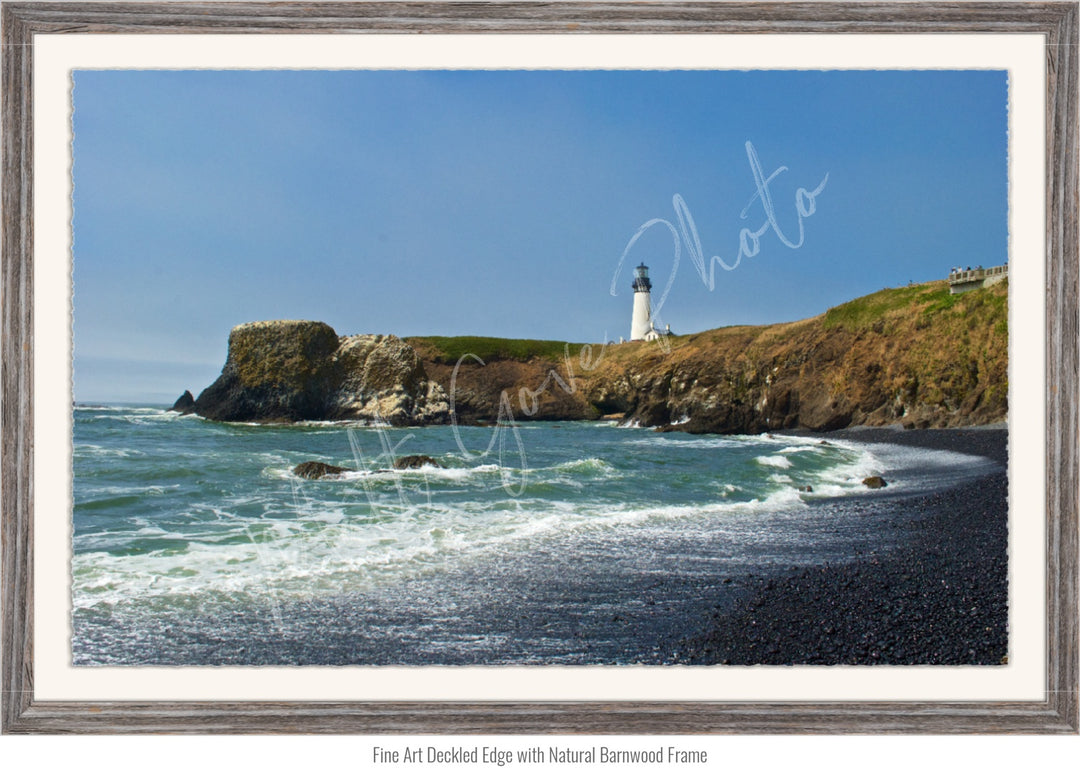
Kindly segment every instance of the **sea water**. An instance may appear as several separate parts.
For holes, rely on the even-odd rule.
[[[148,406],[76,406],[73,437],[72,646],[74,664],[583,664],[663,662],[684,635],[754,578],[809,565],[844,562],[903,540],[897,512],[880,506],[897,495],[941,487],[994,469],[990,460],[952,453],[794,436],[689,436],[603,422],[523,423],[485,427],[386,428],[344,423],[266,425],[217,423]],[[352,469],[338,476],[310,482],[292,474],[294,466],[312,459]],[[392,461],[411,454],[429,455],[440,465],[397,471]],[[870,493],[862,479],[885,475],[889,487]]]

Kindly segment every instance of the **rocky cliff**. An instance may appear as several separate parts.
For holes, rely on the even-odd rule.
[[[194,412],[216,420],[291,421],[309,419],[381,419],[396,425],[448,423],[452,409],[459,423],[473,423],[515,419],[568,420],[614,416],[662,429],[693,432],[752,433],[784,429],[832,430],[853,425],[903,424],[912,427],[950,427],[998,422],[1007,418],[1007,283],[953,297],[944,282],[884,290],[832,309],[810,320],[768,326],[723,328],[657,342],[599,346],[470,337],[401,339],[391,336],[338,336],[324,323],[285,321],[239,325],[230,335],[228,359],[220,378],[195,400]]]
[[[267,321],[239,325],[230,332],[227,359],[219,378],[199,395],[194,404],[194,413],[212,420],[229,421],[284,422],[331,419],[381,421],[396,425],[409,425],[448,422],[447,398],[437,383],[429,381],[414,350],[396,337],[377,335],[340,337],[326,323],[307,321]]]
[[[1007,419],[1008,369],[1007,283],[953,297],[944,281],[880,291],[799,322],[762,326],[737,326],[667,339],[667,348],[653,341],[613,345],[606,348],[519,341],[496,346],[489,340],[423,338],[408,340],[421,354],[429,373],[448,390],[453,366],[470,345],[485,353],[482,366],[475,358],[463,357],[457,370],[454,397],[460,418],[494,420],[500,410],[518,419],[589,419],[613,415],[642,425],[689,432],[752,433],[784,429],[831,430],[854,425],[904,424],[909,427],[951,427],[999,422]]]
[[[904,424],[909,427],[950,427],[1001,422],[1007,418],[1007,288],[993,288],[951,297],[944,282],[883,291],[839,306],[816,318],[788,324],[720,329],[671,341],[671,353],[635,344],[638,353],[617,346],[585,386],[588,400],[602,411],[622,411],[642,424],[692,432],[753,433],[782,429],[833,430],[854,425]]]

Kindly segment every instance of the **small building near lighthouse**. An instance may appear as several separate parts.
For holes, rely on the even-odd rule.
[[[634,279],[632,285],[634,292],[633,310],[630,341],[651,341],[659,338],[662,334],[654,327],[651,314],[651,282],[648,276],[648,267],[642,263],[634,270]]]

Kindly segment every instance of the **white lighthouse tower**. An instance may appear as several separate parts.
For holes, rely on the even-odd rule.
[[[648,275],[648,267],[643,263],[635,268],[633,284],[634,294],[634,300],[630,341],[649,341],[659,338],[660,334],[653,326],[651,315],[651,301],[650,297],[651,285]]]

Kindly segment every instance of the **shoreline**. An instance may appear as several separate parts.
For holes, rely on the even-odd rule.
[[[212,598],[223,605],[156,612],[140,606],[82,610],[73,623],[82,664],[562,665],[793,664],[997,664],[1005,650],[1005,460],[1008,432],[1000,428],[917,430],[855,428],[831,433],[777,432],[769,447],[804,447],[808,436],[842,445],[883,444],[877,468],[889,481],[888,489],[802,498],[797,520],[788,520],[785,504],[763,505],[732,521],[704,519],[690,507],[654,525],[648,520],[619,531],[563,529],[545,532],[542,541],[447,555],[449,560],[383,579],[380,583],[294,595],[292,587]],[[910,447],[934,447],[983,457],[942,461],[942,466]],[[332,485],[311,485],[313,504],[348,502]],[[633,454],[618,432],[609,432],[612,455]],[[692,460],[709,462],[711,443],[690,445]],[[704,466],[705,487],[725,476],[723,466]],[[273,545],[259,553],[273,563],[295,549],[290,543],[277,554]],[[969,632],[979,615],[986,619],[982,645]],[[954,593],[921,594],[943,581]],[[326,436],[308,439],[312,449],[326,449]],[[260,445],[284,443],[275,435],[259,435]],[[581,441],[591,428],[580,428],[566,438]],[[166,424],[153,426],[173,438],[176,425]],[[319,541],[294,550],[322,552]],[[935,526],[929,516],[935,510],[947,524]],[[1000,585],[985,569],[1000,566]],[[913,551],[937,555],[936,565]],[[986,513],[970,510],[982,498]],[[980,522],[991,526],[979,539]],[[289,433],[290,448],[301,438]],[[437,432],[428,442],[448,439]]]
[[[913,430],[890,428],[856,428],[813,435],[859,442],[895,444],[976,455],[996,461],[1002,470],[935,492],[905,496],[882,502],[882,508],[909,516],[904,543],[895,549],[870,553],[845,564],[812,567],[750,585],[733,605],[717,606],[710,622],[700,633],[683,638],[671,651],[674,664],[782,665],[973,665],[996,665],[1008,662],[1008,529],[1007,430],[999,427]]]

